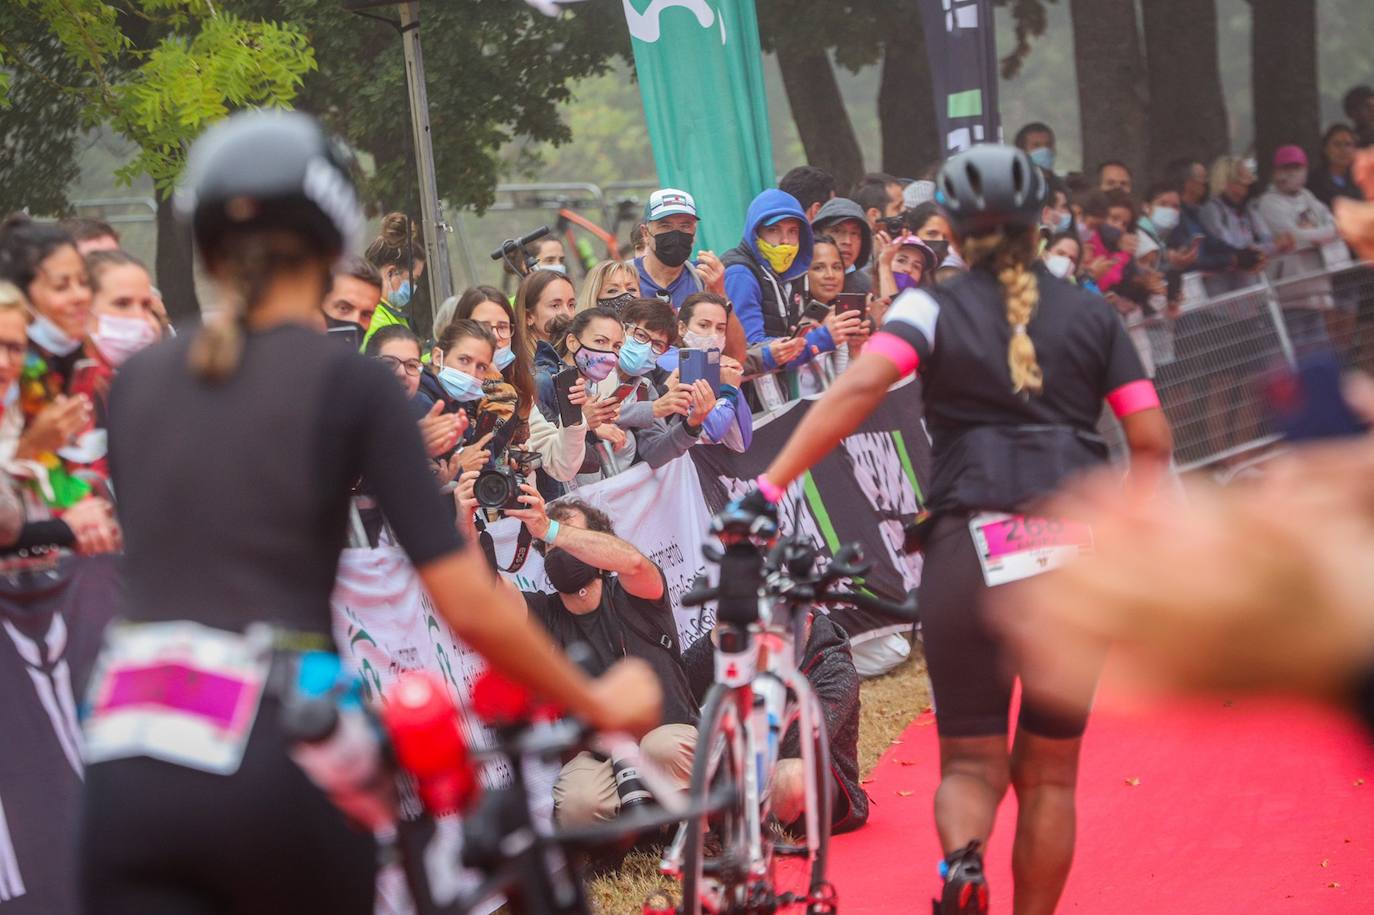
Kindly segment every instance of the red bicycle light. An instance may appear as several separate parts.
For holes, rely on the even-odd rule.
[[[537,710],[533,693],[525,687],[489,669],[481,674],[473,685],[471,699],[473,710],[482,721],[493,726],[508,726],[524,723],[533,718]]]
[[[460,723],[460,712],[442,681],[435,675],[420,671],[403,673],[386,692],[382,718],[399,764],[416,778],[420,798],[426,809],[435,815],[458,812],[466,808],[478,793],[478,785]]]

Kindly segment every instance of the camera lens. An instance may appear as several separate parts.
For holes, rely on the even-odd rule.
[[[484,470],[478,476],[474,485],[474,495],[479,505],[490,510],[504,508],[518,491],[515,482],[508,473],[501,470]]]

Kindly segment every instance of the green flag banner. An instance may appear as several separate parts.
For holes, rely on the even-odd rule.
[[[630,34],[657,172],[662,185],[686,190],[695,197],[701,222],[697,243],[719,253],[740,243],[747,206],[759,192],[775,184],[763,72],[754,0],[622,0]]]

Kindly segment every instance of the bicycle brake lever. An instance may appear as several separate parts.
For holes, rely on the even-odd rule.
[[[698,575],[694,580],[692,588],[683,595],[681,602],[683,607],[692,607],[699,606],[719,598],[719,588],[710,587],[707,577]]]

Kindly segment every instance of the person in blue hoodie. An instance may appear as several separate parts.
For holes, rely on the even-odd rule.
[[[806,303],[803,299],[803,283],[812,259],[813,235],[800,204],[792,195],[777,189],[767,189],[757,196],[748,208],[744,237],[740,245],[725,254],[725,290],[751,346],[769,340],[793,336],[799,328]],[[806,333],[807,347],[785,367],[796,368],[810,361],[816,354],[833,351],[836,344],[826,326],[817,326]],[[764,367],[770,370],[776,368],[768,348],[763,348]]]

